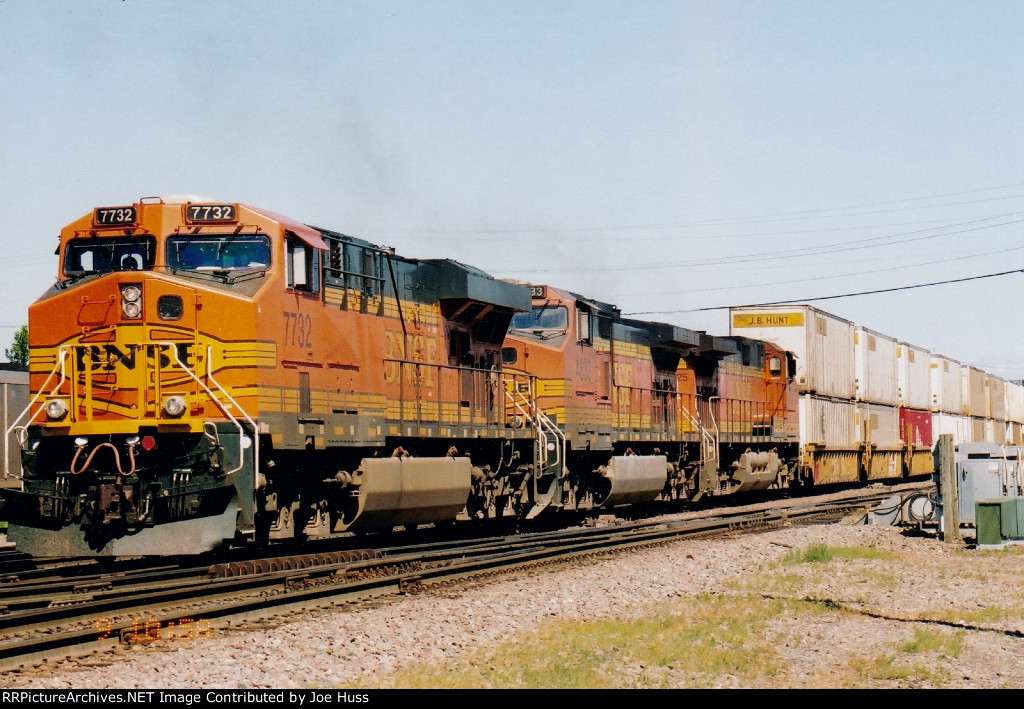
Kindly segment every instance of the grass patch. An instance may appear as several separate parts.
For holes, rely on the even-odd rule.
[[[898,646],[901,652],[910,654],[929,653],[948,658],[958,658],[963,652],[965,645],[965,633],[961,631],[950,633],[941,632],[925,629],[916,629],[913,639]]]
[[[767,686],[786,674],[772,640],[760,632],[768,622],[786,614],[811,612],[807,604],[765,599],[753,595],[727,596],[702,595],[682,605],[661,606],[638,618],[617,618],[587,621],[552,621],[543,624],[540,629],[486,651],[472,652],[452,663],[417,666],[376,681],[373,686],[389,688],[628,688],[717,687],[723,677],[740,686]]]
[[[951,674],[943,668],[933,669],[919,663],[907,662],[892,654],[884,654],[873,658],[855,658],[850,660],[848,666],[853,676],[848,676],[843,684],[855,688],[877,688],[888,685],[899,687],[920,687],[925,686],[942,687],[950,681]]]
[[[964,623],[974,625],[993,625],[1008,620],[1019,620],[1024,619],[1024,609],[1016,607],[1009,607],[993,605],[971,610],[962,609],[950,609],[925,612],[919,614],[922,618]]]
[[[783,561],[788,564],[819,563],[827,563],[835,559],[851,560],[858,559],[894,559],[897,555],[872,547],[835,547],[824,544],[816,544],[802,549],[794,549],[787,554]]]

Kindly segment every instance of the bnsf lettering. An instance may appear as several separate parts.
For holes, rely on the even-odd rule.
[[[437,350],[436,343],[432,340],[428,340],[423,334],[412,334],[408,336],[408,351],[407,351],[401,334],[390,331],[385,331],[385,359],[390,360],[404,360],[411,362],[428,364],[437,360]],[[405,380],[407,384],[433,387],[435,383],[434,371],[433,367],[422,367],[406,365],[404,369],[405,373]],[[400,363],[396,361],[386,361],[385,366],[385,383],[394,384],[399,381],[399,372],[403,369]]]
[[[87,370],[92,372],[103,371],[111,372],[119,368],[126,369],[130,371],[136,368],[138,351],[141,347],[134,345],[127,345],[124,349],[111,345],[77,348],[76,359],[78,370],[83,372]],[[178,367],[171,356],[161,348],[158,361],[155,351],[151,350],[147,352],[147,363],[150,369],[157,367],[162,370]],[[193,366],[192,346],[188,344],[176,344],[179,359],[187,365]]]

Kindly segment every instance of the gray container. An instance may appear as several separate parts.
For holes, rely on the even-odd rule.
[[[826,445],[832,448],[854,448],[858,445],[857,422],[857,408],[854,402],[838,400],[807,394],[799,396],[800,442],[802,446],[813,445]]]

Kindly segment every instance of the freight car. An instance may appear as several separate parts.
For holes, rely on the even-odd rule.
[[[731,331],[772,342],[796,354],[799,397],[800,443],[799,476],[818,484],[853,482],[933,473],[933,444],[941,433],[953,434],[954,444],[986,442],[1002,445],[1021,445],[1024,420],[1024,383],[1011,381],[843,319],[805,304],[735,308],[731,309]]]

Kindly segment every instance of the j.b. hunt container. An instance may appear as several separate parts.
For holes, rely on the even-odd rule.
[[[853,400],[855,393],[855,379],[853,323],[808,305],[731,308],[731,335],[771,341],[796,355],[796,374],[800,392]]]

